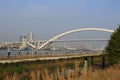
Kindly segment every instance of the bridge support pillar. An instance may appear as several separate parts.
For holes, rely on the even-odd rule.
[[[92,55],[91,57],[91,65],[95,64],[94,63],[94,60]]]
[[[105,56],[102,56],[102,66],[104,69],[105,65]]]

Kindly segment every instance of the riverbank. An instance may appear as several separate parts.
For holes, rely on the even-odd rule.
[[[52,60],[48,60],[40,61],[40,60],[28,62],[27,60],[26,62],[12,63],[0,64],[0,80],[71,80],[69,79],[76,80],[119,80],[120,78],[119,76],[120,72],[120,63],[118,64],[112,65],[114,66],[107,67],[103,69],[104,68],[95,68],[98,66],[92,65],[90,65],[91,61],[90,62],[90,58],[88,58],[89,64],[89,68],[87,73],[86,75],[84,64],[84,58],[74,58],[70,59],[66,59]],[[99,60],[101,59],[97,58],[95,60],[97,63],[101,61]],[[116,72],[117,70],[117,74]],[[94,66],[94,69],[93,67]]]

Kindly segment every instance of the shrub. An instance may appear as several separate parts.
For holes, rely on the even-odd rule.
[[[120,24],[119,26],[111,36],[110,41],[109,39],[108,46],[107,45],[106,50],[109,54],[108,55],[110,63],[111,64],[118,63],[120,60]]]

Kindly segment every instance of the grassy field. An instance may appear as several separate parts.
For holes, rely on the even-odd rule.
[[[74,58],[72,59],[64,59],[56,60],[46,61],[42,61],[26,62],[16,63],[8,64],[10,63],[4,64],[0,64],[0,80],[120,80],[120,63],[116,64],[112,66],[109,66],[105,68],[104,69],[99,66],[93,65],[89,65],[89,68],[87,72],[84,66],[84,58]],[[97,63],[100,62],[100,58],[97,58],[95,59]]]

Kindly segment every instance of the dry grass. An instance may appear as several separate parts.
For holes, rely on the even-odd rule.
[[[63,64],[62,66],[57,68],[54,72],[51,72],[46,69],[40,69],[40,68],[32,70],[32,71],[28,73],[24,72],[21,74],[7,75],[7,74],[5,75],[3,80],[120,80],[120,64],[117,64],[105,69],[96,69],[93,71],[92,67],[90,67],[87,74],[86,73],[84,68],[81,72],[79,69],[79,65],[80,63],[79,61],[75,61],[75,68],[72,72],[70,69],[70,68],[63,67],[65,66]]]
[[[62,68],[61,71],[61,75],[60,72],[59,68],[57,69],[55,73],[53,73],[49,74],[47,70],[45,70],[45,74],[44,77],[46,77],[42,80],[120,80],[120,64],[117,64],[109,68],[105,69],[101,69],[97,70],[97,68],[94,72],[92,69],[93,68],[90,68],[87,74],[83,71],[85,70],[81,71],[79,69],[79,63],[77,60],[75,63],[75,69],[72,73],[70,70],[70,68],[66,69],[63,65],[61,68]],[[34,80],[39,80],[37,79],[31,79]],[[81,73],[82,74],[79,73],[80,71]]]

